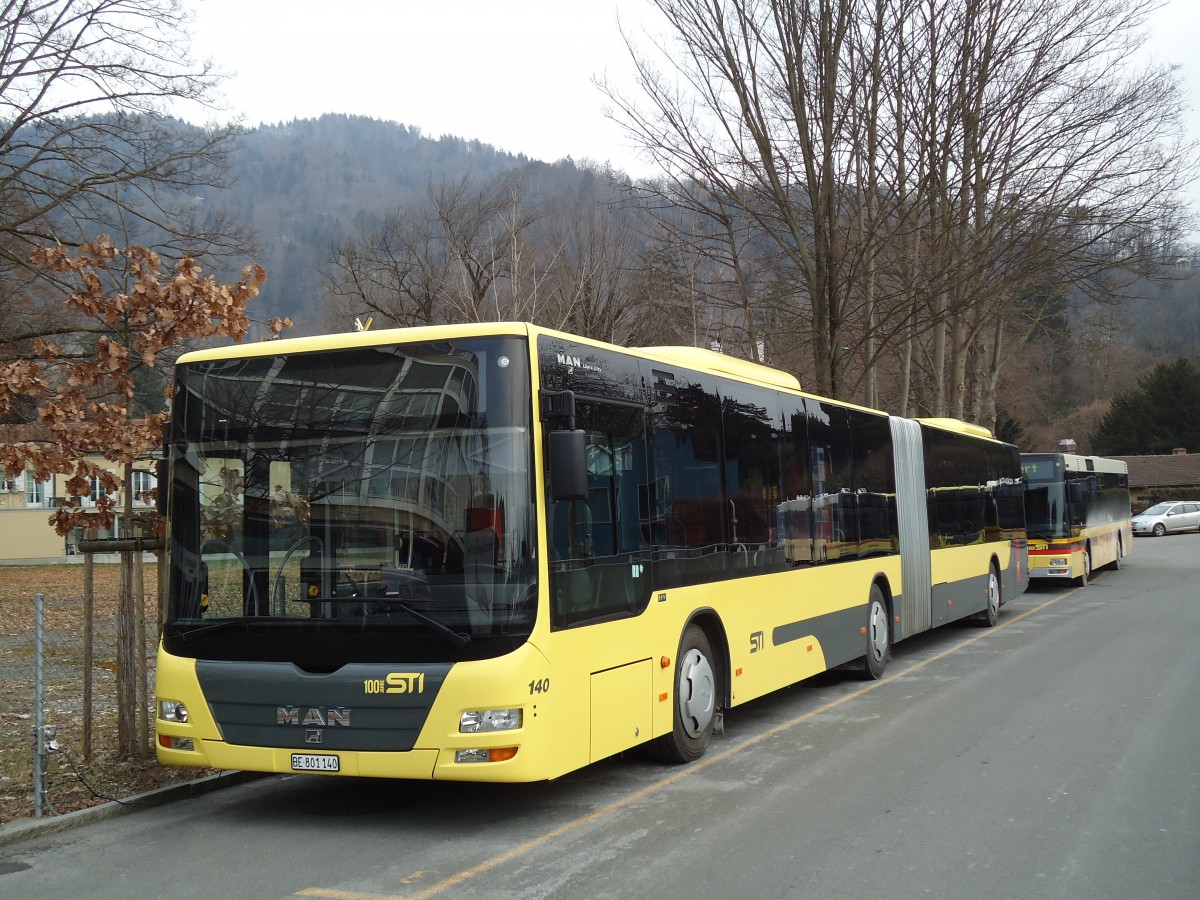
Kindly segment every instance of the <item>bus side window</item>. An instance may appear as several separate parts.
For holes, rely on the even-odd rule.
[[[552,568],[552,626],[559,628],[638,613],[649,600],[639,517],[639,489],[647,480],[646,441],[643,409],[581,401],[576,405],[576,425],[586,431],[587,500],[562,500],[550,503]]]

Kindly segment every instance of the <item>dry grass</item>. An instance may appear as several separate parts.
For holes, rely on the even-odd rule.
[[[91,756],[84,759],[83,737],[84,571],[82,564],[32,567],[0,567],[0,824],[34,814],[34,762],[35,596],[40,592],[44,599],[44,647],[45,723],[55,728],[55,738],[63,749],[49,756],[46,800],[55,812],[63,813],[138,794],[163,785],[191,779],[205,773],[195,770],[160,767],[154,759],[149,734],[144,738],[145,755],[122,759],[118,753],[115,663],[117,603],[120,586],[120,566],[95,565],[93,583],[93,696]],[[153,667],[157,627],[156,567],[145,566],[147,651],[148,667]]]

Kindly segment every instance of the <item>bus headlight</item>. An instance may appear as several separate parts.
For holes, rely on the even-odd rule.
[[[460,718],[460,733],[478,733],[508,731],[518,729],[522,726],[522,711],[518,708],[502,709],[465,711]]]
[[[188,722],[188,712],[185,705],[181,702],[168,700],[161,700],[159,703],[159,715],[160,719],[171,722],[184,723]]]
[[[1068,565],[1068,560],[1065,558],[1052,558],[1050,561],[1050,565],[1054,567],[1060,567]]]

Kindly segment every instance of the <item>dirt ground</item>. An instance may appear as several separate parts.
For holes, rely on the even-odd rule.
[[[117,607],[120,585],[120,566],[108,564],[94,566],[91,756],[84,756],[83,733],[84,567],[80,564],[37,567],[0,567],[0,824],[33,815],[34,805],[35,652],[35,594],[44,595],[44,717],[61,749],[48,755],[44,816],[72,811],[114,800],[123,800],[151,789],[209,774],[206,770],[159,767],[152,750],[152,680],[158,616],[155,566],[151,563],[144,568],[148,704],[144,737],[132,741],[142,754],[123,758],[118,752],[115,661]]]

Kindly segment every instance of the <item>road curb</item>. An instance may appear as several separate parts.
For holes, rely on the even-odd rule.
[[[200,797],[211,792],[266,777],[265,773],[238,771],[231,771],[163,787],[131,796],[119,801],[109,801],[99,805],[59,815],[15,820],[0,826],[0,848],[82,825],[130,814],[176,801]]]

